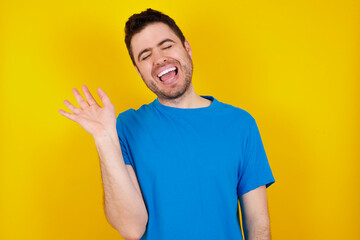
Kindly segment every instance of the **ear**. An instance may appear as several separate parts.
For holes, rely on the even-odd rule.
[[[136,65],[134,63],[133,67],[134,66],[137,72],[140,76],[141,78],[141,75]]]
[[[187,51],[191,58],[192,58],[192,52],[189,42],[185,39],[184,43],[186,51]]]

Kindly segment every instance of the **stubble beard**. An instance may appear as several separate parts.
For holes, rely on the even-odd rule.
[[[180,86],[174,86],[174,89],[169,89],[171,90],[165,91],[161,90],[153,81],[144,81],[148,88],[161,99],[168,100],[174,100],[181,97],[182,96],[186,93],[190,86],[192,81],[193,67],[192,59],[189,57],[188,61],[182,65],[182,68],[184,76],[184,83]],[[141,75],[142,79],[144,80],[142,73]]]

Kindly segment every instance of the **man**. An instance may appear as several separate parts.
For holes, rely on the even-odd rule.
[[[116,117],[114,108],[106,94],[99,88],[97,92],[104,106],[102,108],[97,104],[86,86],[82,86],[86,102],[77,90],[72,90],[80,107],[79,109],[65,99],[64,104],[74,113],[69,113],[59,110],[62,115],[77,122],[93,135],[100,159],[104,191],[105,213],[111,225],[126,239],[171,240],[211,239],[228,240],[242,239],[239,217],[238,201],[239,199],[243,218],[243,228],[246,239],[270,239],[270,231],[267,204],[266,188],[272,184],[274,180],[254,118],[244,110],[220,102],[211,96],[200,96],[195,93],[191,80],[193,67],[191,46],[173,20],[160,12],[149,9],[141,13],[132,15],[126,24],[125,33],[125,42],[135,68],[149,89],[157,95],[157,99],[137,110],[131,109],[120,114]]]

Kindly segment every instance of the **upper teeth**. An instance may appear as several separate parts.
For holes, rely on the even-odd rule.
[[[172,68],[167,69],[159,73],[158,76],[159,78],[165,74],[171,71],[172,71],[176,70],[176,67],[172,67]]]

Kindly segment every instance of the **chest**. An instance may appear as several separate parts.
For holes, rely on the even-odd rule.
[[[144,121],[135,128],[129,129],[127,134],[129,150],[130,155],[133,160],[138,178],[140,182],[153,183],[153,185],[162,184],[166,183],[174,186],[180,182],[187,182],[195,184],[203,184],[201,181],[211,184],[228,181],[236,185],[239,171],[239,165],[242,160],[244,151],[245,143],[241,132],[230,122],[218,121],[215,119],[201,119],[170,118],[160,120]]]

